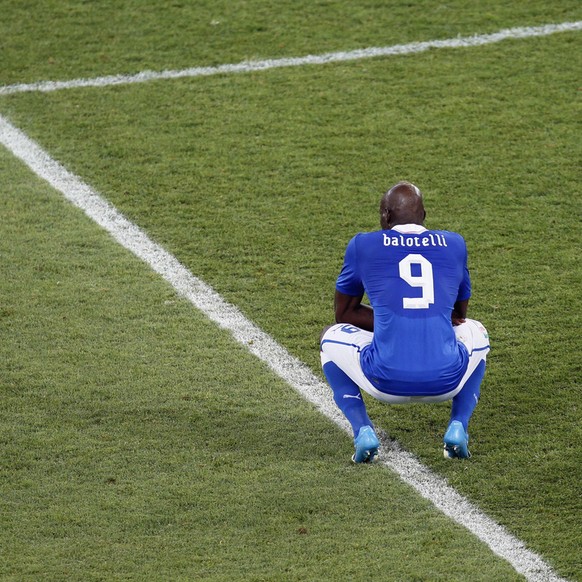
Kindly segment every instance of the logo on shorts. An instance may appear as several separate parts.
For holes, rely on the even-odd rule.
[[[340,328],[342,332],[350,334],[355,333],[361,331],[360,328],[347,324]]]
[[[482,332],[484,337],[488,339],[489,339],[489,336],[486,330],[483,325],[479,324],[478,323],[478,327],[481,332]]]

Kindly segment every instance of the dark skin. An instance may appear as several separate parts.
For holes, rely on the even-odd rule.
[[[382,198],[380,204],[380,222],[382,230],[388,230],[398,225],[409,224],[423,225],[426,215],[421,192],[413,185],[406,182],[401,182],[390,189]],[[335,315],[336,323],[347,323],[369,331],[374,331],[374,320],[373,309],[368,305],[362,303],[363,296],[352,296],[346,295],[336,290],[335,297]],[[464,323],[468,306],[468,300],[463,300],[455,303],[451,318],[453,326]]]

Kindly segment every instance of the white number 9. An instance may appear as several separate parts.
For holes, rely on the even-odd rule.
[[[403,309],[428,309],[430,305],[434,303],[434,284],[432,264],[424,257],[418,254],[409,254],[399,262],[399,274],[402,279],[412,287],[422,287],[422,297],[403,297]],[[418,265],[420,268],[420,275],[413,275],[412,269],[412,265]]]

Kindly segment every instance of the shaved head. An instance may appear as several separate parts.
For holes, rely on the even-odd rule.
[[[409,182],[403,181],[390,188],[383,196],[380,203],[380,220],[382,229],[389,229],[396,225],[405,224],[415,224],[422,225],[426,215],[424,208],[422,193],[417,186]]]

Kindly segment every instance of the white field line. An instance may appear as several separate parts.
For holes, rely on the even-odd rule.
[[[109,233],[123,246],[142,260],[174,287],[178,294],[186,298],[220,327],[230,332],[236,341],[243,345],[327,417],[351,436],[350,427],[334,404],[329,388],[322,382],[300,361],[291,355],[271,337],[246,318],[235,306],[227,302],[208,285],[191,273],[172,255],[150,239],[142,230],[132,223],[88,185],[53,159],[36,143],[0,115],[0,142],[38,176],[46,181]],[[533,582],[562,580],[541,557],[526,548],[523,542],[512,535],[504,528],[485,515],[474,505],[458,493],[442,478],[434,474],[411,454],[403,450],[386,435],[382,434],[383,445],[379,461],[395,472],[421,495],[457,523],[465,527],[486,544],[494,553],[508,561],[517,572]]]
[[[343,52],[337,52],[305,56],[242,62],[237,64],[227,64],[216,66],[187,68],[182,70],[146,71],[130,75],[116,75],[85,79],[77,79],[66,81],[43,81],[34,83],[0,86],[0,96],[26,92],[48,92],[66,89],[85,87],[97,87],[141,83],[155,80],[185,78],[259,71],[276,68],[309,65],[318,65],[337,62],[357,60],[384,56],[403,55],[422,52],[431,49],[472,47],[495,43],[508,39],[520,39],[529,37],[544,36],[562,32],[582,30],[582,21],[551,24],[534,27],[521,27],[501,30],[495,33],[441,40],[436,40],[383,47],[375,47]]]

